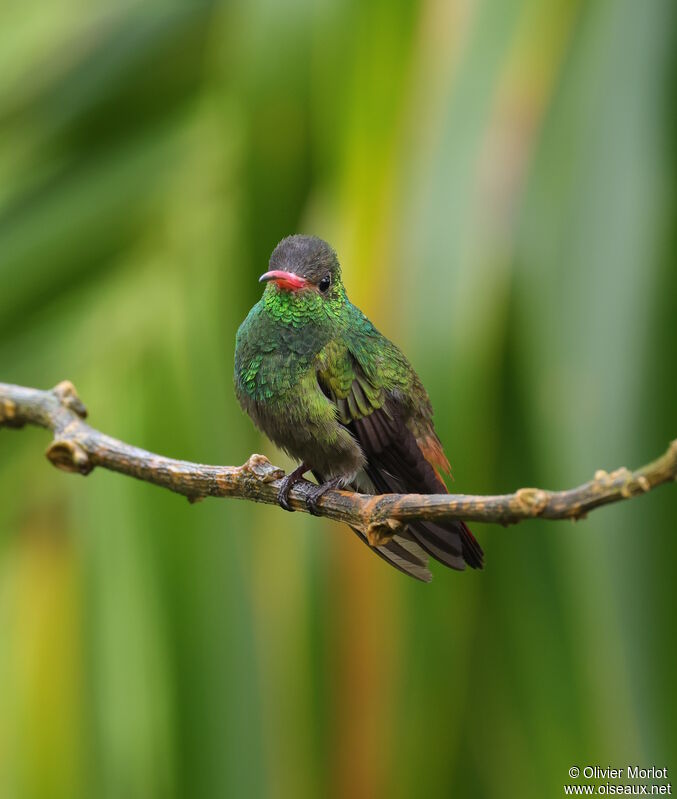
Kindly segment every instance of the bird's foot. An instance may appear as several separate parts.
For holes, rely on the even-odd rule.
[[[308,471],[308,467],[302,462],[297,468],[282,479],[277,498],[280,506],[285,510],[291,512],[295,512],[289,503],[289,494],[294,485],[301,481],[304,474]]]
[[[308,493],[306,498],[306,502],[309,512],[316,517],[321,515],[317,504],[320,498],[329,490],[341,488],[344,482],[342,477],[335,477],[326,482],[312,488]]]

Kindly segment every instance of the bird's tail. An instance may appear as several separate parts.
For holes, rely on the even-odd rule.
[[[453,520],[432,522],[426,521],[411,522],[407,528],[408,535],[429,555],[450,568],[462,571],[467,565],[478,570],[483,568],[484,553],[480,545],[464,522]],[[367,469],[367,474],[374,486],[376,493],[407,493],[400,481],[387,471],[373,466]],[[426,487],[430,493],[446,493],[446,488],[442,482],[435,476],[434,483]]]
[[[428,555],[447,566],[457,570],[464,570],[467,565],[473,568],[483,568],[483,550],[463,521],[438,522],[417,521],[409,524],[390,541],[383,545],[372,550],[381,557],[399,570],[423,582],[428,582],[433,578],[428,568]],[[352,489],[370,493],[404,493],[402,485],[389,473],[381,469],[371,468],[366,470],[364,477],[358,485],[351,485]],[[352,528],[361,540],[369,544],[365,534],[356,528]],[[324,482],[322,476],[314,471],[313,473],[319,484]]]
[[[448,522],[418,522],[410,524],[409,528],[413,537],[424,551],[440,562],[454,569],[463,570],[466,564],[472,568],[482,569],[484,556],[481,547],[467,526],[463,521],[452,521]]]

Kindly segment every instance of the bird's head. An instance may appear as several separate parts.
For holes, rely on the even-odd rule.
[[[313,236],[293,235],[284,239],[277,245],[270,258],[269,270],[258,279],[268,284],[267,290],[290,295],[289,299],[299,303],[317,305],[318,299],[331,303],[335,303],[344,296],[340,266],[335,252],[324,240]]]

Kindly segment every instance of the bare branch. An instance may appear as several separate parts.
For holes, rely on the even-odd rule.
[[[99,432],[84,421],[88,413],[70,381],[63,381],[50,392],[0,383],[0,426],[17,428],[29,424],[52,430],[54,437],[46,452],[47,458],[60,469],[85,475],[98,466],[160,486],[185,496],[192,502],[208,497],[232,497],[275,505],[282,471],[261,455],[252,455],[243,466],[211,466],[167,458],[132,446]],[[414,519],[479,521],[509,524],[532,518],[557,519],[578,519],[597,507],[643,494],[664,483],[677,480],[677,440],[673,440],[663,456],[633,472],[623,467],[611,473],[599,470],[591,481],[570,490],[550,491],[534,488],[522,488],[512,494],[491,496],[440,494],[436,495],[396,494],[373,496],[341,491],[330,491],[319,500],[318,509],[322,516],[352,525],[364,531],[373,545],[382,543],[403,523]],[[295,510],[307,512],[306,497],[311,484],[303,482],[295,486],[290,495],[290,503]]]

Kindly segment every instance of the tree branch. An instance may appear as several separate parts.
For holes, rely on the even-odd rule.
[[[192,502],[208,497],[232,497],[276,505],[279,480],[285,473],[260,455],[252,455],[243,466],[211,466],[167,458],[132,446],[99,432],[84,421],[88,413],[70,381],[63,381],[50,392],[0,383],[0,426],[19,428],[27,424],[52,430],[54,437],[46,452],[47,458],[60,469],[85,475],[98,466],[160,486],[185,496]],[[373,546],[382,543],[404,523],[416,519],[477,521],[510,524],[531,518],[558,519],[579,519],[597,507],[643,494],[664,483],[677,480],[677,440],[673,440],[663,456],[633,472],[623,467],[611,473],[599,469],[592,480],[576,488],[563,491],[523,488],[512,494],[491,496],[394,494],[373,496],[341,491],[329,491],[319,500],[318,509],[322,516],[354,526],[365,532]],[[290,503],[295,510],[307,512],[306,497],[311,485],[304,481],[291,490]]]

